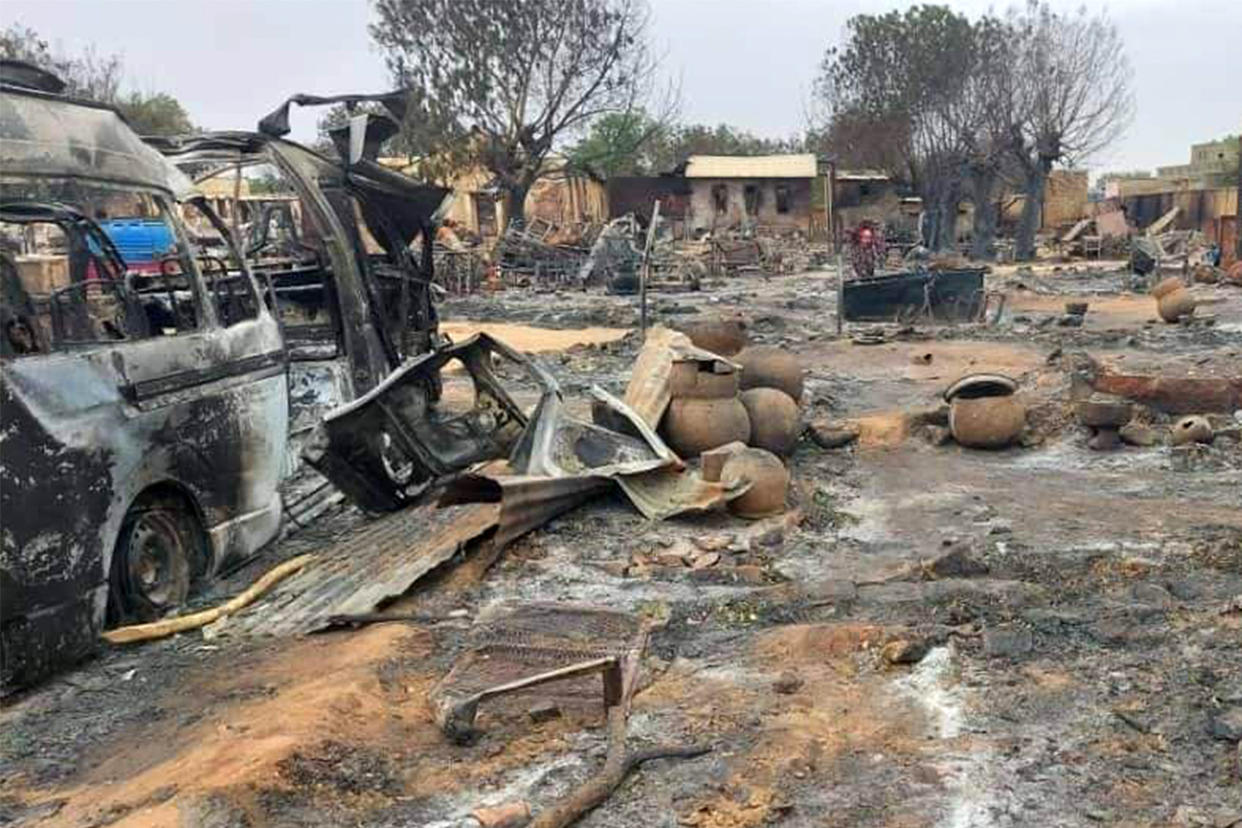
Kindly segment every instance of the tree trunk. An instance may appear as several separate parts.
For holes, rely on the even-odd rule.
[[[974,207],[971,258],[980,261],[993,259],[992,245],[995,238],[999,217],[995,194],[996,183],[998,178],[996,170],[990,167],[973,170],[971,177],[971,194]]]
[[[526,199],[531,187],[531,182],[520,181],[505,185],[505,190],[508,200],[507,208],[508,212],[508,220],[524,226],[526,221],[525,208]]]
[[[934,249],[938,252],[951,252],[956,250],[957,242],[956,232],[959,207],[961,199],[960,187],[954,184],[944,187],[938,206],[938,235],[937,244]]]
[[[1019,261],[1032,261],[1035,256],[1035,236],[1040,227],[1047,176],[1050,169],[1050,163],[1041,158],[1036,161],[1027,171],[1025,178],[1024,204],[1015,241],[1015,258]]]

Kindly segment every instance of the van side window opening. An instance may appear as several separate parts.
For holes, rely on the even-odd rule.
[[[334,280],[330,260],[323,240],[328,234],[319,224],[315,210],[306,206],[286,174],[272,162],[241,164],[227,163],[194,179],[207,202],[235,238],[262,290],[271,289],[274,298],[265,299],[282,324],[291,359],[326,359],[341,352],[342,335],[337,317]],[[191,232],[199,233],[200,221],[188,216]]]
[[[4,301],[8,317],[15,312],[31,320],[26,324],[43,332],[37,353],[77,346],[172,335],[198,330],[203,325],[202,298],[189,250],[175,228],[169,204],[162,197],[149,192],[84,183],[79,180],[42,179],[6,182],[4,190],[4,221],[0,223],[0,246],[6,254]],[[4,349],[16,355],[26,347],[10,344]]]
[[[195,252],[200,273],[203,277],[220,323],[226,326],[257,318],[259,314],[260,298],[237,253],[236,248],[226,236],[228,230],[220,218],[204,202],[189,201],[180,205],[181,214]]]

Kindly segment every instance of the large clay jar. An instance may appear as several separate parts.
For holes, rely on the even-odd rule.
[[[1178,321],[1184,316],[1192,316],[1196,306],[1196,301],[1193,295],[1182,287],[1160,297],[1158,301],[1158,313],[1165,322],[1174,323]]]
[[[1184,288],[1184,284],[1180,278],[1176,277],[1168,277],[1151,288],[1150,294],[1158,300],[1164,296],[1177,290]]]
[[[749,417],[751,429],[749,445],[767,450],[778,455],[786,455],[792,451],[800,435],[800,426],[798,405],[787,393],[774,388],[753,388],[743,392],[740,397]]]
[[[721,373],[701,369],[700,363],[696,361],[680,361],[674,362],[670,371],[669,389],[671,398],[717,398],[737,396],[739,390],[740,372],[732,371]]]
[[[723,356],[730,356],[736,354],[746,346],[747,340],[744,321],[739,317],[715,317],[698,320],[691,320],[678,324],[676,328],[687,335],[695,346]]]
[[[729,502],[728,507],[731,512],[744,518],[759,518],[782,512],[785,507],[786,494],[790,479],[789,473],[780,459],[770,452],[757,448],[747,448],[734,454],[725,461],[720,478],[727,486],[744,480],[752,484],[745,494]]]
[[[954,438],[961,445],[976,448],[1001,448],[1009,445],[1015,441],[1025,426],[1025,407],[1015,395],[1001,396],[986,396],[973,398],[955,397],[951,404],[949,418],[951,431]]]
[[[715,398],[697,397],[674,398],[670,403],[663,422],[664,430],[669,444],[682,458],[692,458],[704,452],[735,441],[745,442],[750,437],[751,425],[746,409],[736,396]]]
[[[734,361],[743,366],[741,385],[742,390],[762,387],[775,388],[788,394],[796,403],[801,400],[803,385],[802,367],[798,359],[791,353],[775,346],[753,346],[747,348],[737,355]]]

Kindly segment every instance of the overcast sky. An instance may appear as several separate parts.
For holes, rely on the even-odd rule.
[[[93,44],[101,51],[123,54],[129,86],[172,93],[182,101],[195,122],[211,129],[252,129],[259,118],[293,92],[331,93],[384,90],[388,85],[382,62],[367,38],[368,0],[1,0],[0,23],[19,21],[71,53]],[[733,124],[763,135],[778,137],[802,131],[812,77],[825,47],[838,40],[851,13],[882,11],[901,4],[855,0],[652,0],[654,44],[665,57],[665,70],[680,81],[684,120]],[[1135,74],[1137,114],[1125,138],[1090,164],[1094,170],[1146,168],[1189,161],[1189,144],[1238,132],[1242,125],[1242,92],[1236,53],[1242,25],[1242,3],[1237,0],[1115,0],[1105,6],[1121,30]],[[1007,2],[955,0],[949,4],[973,15]],[[295,135],[313,135],[314,115],[294,116]]]

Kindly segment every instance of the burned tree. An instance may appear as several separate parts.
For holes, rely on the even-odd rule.
[[[1132,112],[1131,72],[1120,35],[1114,24],[1104,16],[1088,16],[1084,9],[1072,14],[1055,12],[1045,4],[1032,0],[1023,12],[1012,15],[1010,22],[1014,38],[1016,117],[1010,127],[1010,153],[1019,170],[1024,201],[1016,239],[1016,257],[1020,260],[1033,259],[1048,176],[1054,164],[1080,161],[1113,142],[1129,123]]]
[[[397,85],[411,90],[411,114],[407,121],[407,137],[427,155],[485,167],[508,197],[513,218],[523,218],[525,196],[544,171],[544,161],[553,148],[602,115],[638,110],[652,89],[656,62],[646,43],[648,10],[641,0],[533,0],[516,4],[502,0],[376,0],[377,22],[369,28]]]
[[[964,157],[952,122],[944,116],[947,105],[959,95],[972,63],[973,28],[970,20],[946,7],[926,5],[879,15],[856,15],[847,22],[847,40],[841,48],[831,47],[823,59],[816,84],[817,96],[829,113],[828,135],[849,141],[837,151],[844,163],[880,163],[905,178],[913,190],[920,193],[931,211],[930,244],[943,248],[953,244],[953,220],[962,195]]]

